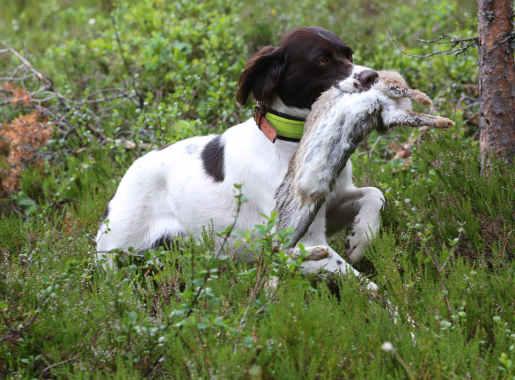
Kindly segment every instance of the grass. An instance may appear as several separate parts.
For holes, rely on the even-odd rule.
[[[44,208],[28,218],[12,216],[2,219],[0,230],[3,242],[0,287],[2,317],[0,353],[2,373],[9,378],[43,376],[62,378],[136,378],[148,376],[170,378],[378,378],[511,378],[513,374],[513,282],[511,206],[513,199],[512,174],[504,168],[489,178],[480,177],[475,148],[465,149],[452,131],[432,133],[418,150],[410,167],[400,167],[395,163],[374,162],[363,153],[354,163],[362,178],[386,187],[388,205],[384,214],[384,228],[367,254],[376,274],[373,279],[400,309],[400,320],[396,325],[380,302],[372,301],[353,278],[340,279],[338,298],[323,282],[315,284],[266,253],[258,267],[213,259],[213,248],[208,238],[205,242],[185,241],[171,252],[157,250],[147,253],[145,260],[126,262],[118,273],[105,273],[94,265],[93,237],[105,203],[115,187],[102,188],[100,182],[88,181],[75,202],[62,209]],[[270,235],[265,228],[255,246],[267,253]],[[278,288],[272,295],[264,283],[273,274],[280,276]],[[432,173],[434,149],[438,149],[440,162]],[[380,347],[390,341],[395,352],[385,352]],[[480,225],[489,221],[496,225],[491,231]],[[412,328],[407,317],[414,319],[416,327]],[[199,286],[202,290],[194,303]]]

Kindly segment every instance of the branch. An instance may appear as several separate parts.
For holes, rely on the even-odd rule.
[[[477,36],[471,37],[462,37],[464,38],[453,37],[445,34],[441,36],[434,39],[428,40],[422,39],[418,39],[418,41],[424,44],[433,45],[450,45],[450,47],[446,49],[441,49],[433,51],[429,53],[423,54],[410,54],[405,51],[405,49],[401,49],[402,53],[410,57],[417,58],[427,58],[440,55],[452,55],[457,56],[466,52],[470,48],[479,46],[479,39]]]
[[[103,89],[89,96],[85,99],[77,100],[67,98],[56,90],[51,79],[35,68],[32,63],[17,50],[3,43],[1,44],[7,47],[0,49],[0,55],[8,54],[14,57],[19,63],[11,71],[0,76],[0,82],[11,83],[16,83],[16,86],[0,88],[0,106],[16,105],[22,103],[13,92],[19,89],[24,91],[26,98],[24,105],[30,105],[43,115],[50,116],[56,124],[66,128],[66,136],[70,132],[76,130],[67,120],[70,111],[85,113],[94,123],[85,123],[86,128],[102,141],[107,140],[100,127],[101,119],[98,112],[88,106],[114,101],[118,99],[134,99],[135,95],[131,94],[124,88],[117,88]],[[25,81],[34,80],[43,84],[37,89],[32,91],[26,88]],[[57,105],[48,104],[53,100],[57,100]],[[141,106],[142,98],[136,93]],[[128,63],[124,60],[126,64],[128,69]]]
[[[49,374],[49,373],[52,369],[57,367],[63,365],[67,364],[76,360],[80,357],[80,354],[74,354],[73,356],[65,360],[60,361],[52,364],[50,364],[41,371],[42,378],[43,377],[44,377]]]
[[[116,22],[115,18],[111,13],[111,20],[115,34],[115,38],[117,43],[117,46],[127,74],[131,80],[131,84],[136,95],[139,101],[139,108],[143,110],[144,104],[144,97],[139,91],[137,87],[137,80],[133,72],[131,71],[129,63],[125,55],[120,36]]]
[[[51,80],[45,77],[42,73],[35,69],[29,61],[17,51],[10,47],[5,48],[7,49],[0,50],[1,53],[10,53],[20,60],[25,67],[36,76],[37,79],[45,84],[46,89],[51,91],[53,88],[53,84]],[[6,46],[3,42],[2,45]]]

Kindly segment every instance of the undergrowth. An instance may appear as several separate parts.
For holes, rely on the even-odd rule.
[[[513,271],[513,169],[500,163],[488,178],[480,176],[477,128],[471,116],[478,104],[468,88],[476,82],[476,54],[472,49],[460,55],[417,59],[408,54],[425,54],[435,47],[418,42],[446,33],[466,37],[475,34],[474,1],[350,1],[346,2],[302,0],[291,11],[287,2],[183,1],[75,1],[47,0],[43,1],[7,1],[0,17],[1,41],[23,52],[35,67],[52,80],[54,87],[73,104],[98,96],[99,91],[115,87],[122,97],[61,110],[72,130],[56,130],[37,163],[24,169],[14,192],[2,195],[0,227],[0,378],[115,378],[378,379],[513,379],[515,349]],[[314,24],[332,29],[353,47],[357,64],[401,70],[413,86],[430,93],[441,113],[454,119],[457,126],[445,131],[422,132],[399,129],[384,135],[373,134],[353,157],[356,184],[378,186],[387,198],[381,233],[369,248],[362,269],[381,287],[379,298],[370,298],[355,278],[345,277],[327,281],[304,277],[276,245],[287,236],[273,232],[273,217],[246,237],[260,259],[253,265],[215,258],[212,232],[197,241],[186,238],[169,248],[150,250],[140,257],[121,257],[119,272],[106,272],[94,263],[94,236],[106,205],[128,165],[142,153],[192,135],[223,130],[250,115],[250,108],[237,107],[234,98],[237,78],[248,55],[260,45],[276,42],[281,32],[298,25]],[[5,125],[33,111],[27,104],[0,106],[0,121]],[[399,146],[410,139],[416,141],[403,159],[393,159]],[[396,323],[381,301],[387,298],[399,308]],[[343,239],[336,235],[331,244],[344,253]],[[59,107],[59,99],[53,99],[45,106]]]

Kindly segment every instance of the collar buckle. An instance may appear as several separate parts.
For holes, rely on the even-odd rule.
[[[255,108],[254,113],[254,119],[258,127],[262,132],[268,140],[269,139],[272,143],[275,143],[277,136],[277,131],[270,123],[265,117],[266,113],[265,107],[262,104],[258,103]]]

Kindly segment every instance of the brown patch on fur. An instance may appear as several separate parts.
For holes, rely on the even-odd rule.
[[[224,149],[224,145],[222,141],[221,136],[217,135],[208,142],[204,148],[201,153],[201,158],[205,172],[216,182],[223,182],[225,177],[225,172]]]

